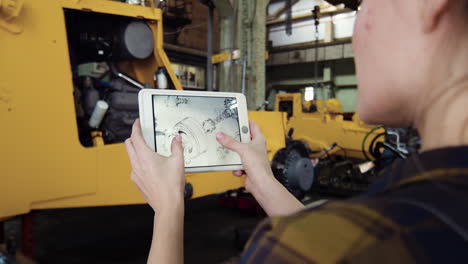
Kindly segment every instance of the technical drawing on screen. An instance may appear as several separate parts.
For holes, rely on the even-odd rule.
[[[174,137],[178,135],[182,136],[182,141],[184,148],[185,167],[190,168],[226,165],[240,165],[241,161],[238,154],[223,147],[216,141],[216,133],[221,132],[234,138],[239,141],[241,140],[238,107],[238,103],[236,97],[213,97],[191,96],[165,95],[153,95],[153,110],[154,120],[155,150],[162,155],[169,156],[171,152],[171,144]]]

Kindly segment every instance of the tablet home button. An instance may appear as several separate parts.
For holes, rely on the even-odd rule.
[[[242,132],[245,134],[246,134],[250,131],[249,130],[247,126],[243,126],[242,128]]]

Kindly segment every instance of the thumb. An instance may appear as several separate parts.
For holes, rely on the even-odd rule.
[[[171,157],[173,157],[180,158],[182,161],[183,159],[184,151],[182,143],[182,138],[181,136],[177,136],[173,138],[171,146]]]
[[[239,155],[242,150],[243,150],[244,146],[244,144],[225,134],[221,132],[216,134],[216,138],[219,143],[224,147],[231,150],[237,152]]]

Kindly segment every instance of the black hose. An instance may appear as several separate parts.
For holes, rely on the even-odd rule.
[[[380,158],[380,153],[374,149],[377,149],[374,146],[378,138],[379,139],[381,137],[386,135],[386,132],[383,132],[374,137],[369,146],[369,152],[372,156],[373,158],[378,159]]]

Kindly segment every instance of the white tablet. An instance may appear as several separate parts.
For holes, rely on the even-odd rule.
[[[170,157],[172,140],[176,135],[181,135],[184,148],[185,171],[188,173],[214,171],[241,170],[242,166],[240,158],[238,154],[223,147],[216,141],[216,133],[222,132],[244,143],[250,141],[250,136],[247,107],[245,96],[239,93],[206,92],[194,91],[164,90],[150,89],[142,89],[139,94],[139,108],[140,120],[145,141],[151,148],[161,155]]]

